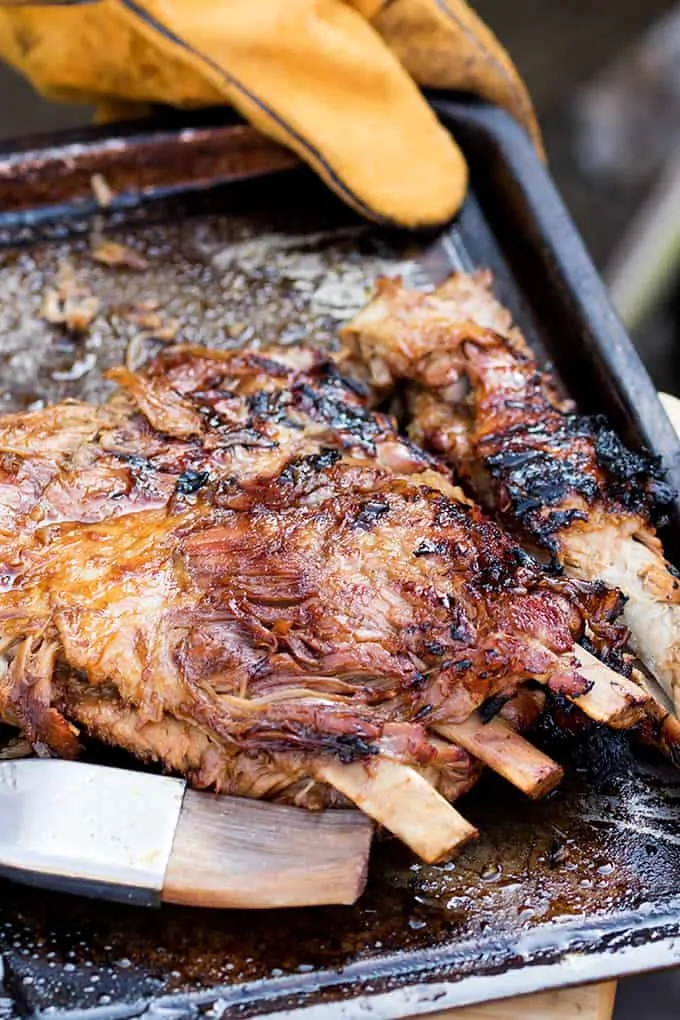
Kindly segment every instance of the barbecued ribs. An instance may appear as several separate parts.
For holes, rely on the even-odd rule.
[[[391,765],[438,799],[454,800],[474,782],[479,767],[451,736],[451,726],[497,713],[502,737],[537,711],[535,696],[517,688],[531,680],[587,705],[591,686],[571,649],[585,634],[595,650],[618,650],[627,636],[615,622],[621,598],[601,584],[548,576],[536,562],[463,496],[441,464],[399,434],[391,417],[367,410],[360,387],[312,352],[224,353],[177,347],[137,374],[121,368],[110,373],[119,389],[102,407],[76,403],[0,418],[0,645],[5,662],[0,685],[0,717],[23,729],[39,753],[77,754],[79,729],[185,774],[198,786],[317,807],[342,801],[339,789],[407,839],[408,825],[381,814],[361,780]],[[456,838],[421,851],[434,858],[453,848]],[[636,716],[635,695],[625,691]]]
[[[456,274],[431,294],[407,290],[394,280],[382,281],[373,300],[344,331],[350,363],[382,398],[400,381],[406,381],[410,436],[446,460],[469,491],[489,511],[496,513],[525,546],[544,555],[572,576],[603,581],[621,590],[627,598],[624,614],[634,649],[680,708],[680,586],[676,573],[665,561],[653,521],[672,496],[655,459],[626,449],[602,417],[578,415],[557,397],[548,375],[539,371],[536,361],[507,311],[492,298],[488,273],[471,276]]]

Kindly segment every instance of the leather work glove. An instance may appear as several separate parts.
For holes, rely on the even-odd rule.
[[[298,152],[344,200],[368,217],[412,227],[440,224],[454,215],[465,195],[468,174],[462,154],[420,94],[418,85],[470,91],[505,108],[525,126],[540,149],[539,133],[528,94],[505,50],[463,0],[40,0],[0,0],[0,53],[48,97],[99,103],[164,104],[187,108],[230,103],[260,131]]]

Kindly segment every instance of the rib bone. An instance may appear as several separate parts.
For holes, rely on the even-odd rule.
[[[386,758],[378,758],[366,763],[359,762],[348,764],[329,762],[320,763],[315,770],[316,776],[334,787],[367,814],[397,836],[426,862],[433,863],[451,857],[479,833],[416,770]]]
[[[634,649],[673,699],[676,710],[680,707],[680,585],[665,560],[653,527],[654,512],[671,498],[655,462],[648,455],[627,450],[599,417],[579,417],[558,400],[548,376],[539,372],[531,351],[509,315],[490,293],[490,274],[455,274],[431,294],[401,288],[398,281],[381,281],[373,299],[342,332],[348,349],[340,358],[369,379],[377,400],[388,396],[398,382],[404,382],[412,437],[443,457],[484,508],[499,513],[532,551],[542,550],[572,576],[589,580],[599,579],[627,595],[624,616]],[[577,703],[594,718],[621,726],[640,715],[624,703],[620,712],[600,685]],[[637,699],[637,693],[628,688],[623,692]]]
[[[581,674],[593,683],[591,689],[584,695],[571,699],[585,714],[595,721],[620,729],[630,728],[644,716],[648,709],[651,700],[649,694],[633,681],[617,673],[580,646],[574,646],[574,654],[579,662]]]
[[[605,525],[600,521],[598,528],[589,529],[584,525],[580,530],[566,533],[562,541],[562,557],[566,571],[587,580],[600,578],[613,587],[619,587],[628,597],[622,616],[631,633],[631,646],[672,700],[676,713],[680,704],[680,588],[677,580],[669,571],[658,541],[640,531],[646,542],[621,532],[619,526]]]
[[[435,731],[446,739],[458,744],[533,799],[537,799],[554,789],[560,782],[564,775],[562,767],[535,747],[498,716],[485,722],[476,711],[464,723],[450,725],[442,724],[434,726]]]

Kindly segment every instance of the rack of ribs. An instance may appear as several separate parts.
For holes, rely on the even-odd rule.
[[[611,726],[630,727],[647,712],[649,699],[638,685],[612,671],[575,643],[586,639],[590,651],[616,663],[628,633],[617,621],[622,598],[603,583],[551,575],[454,485],[447,467],[400,434],[392,417],[368,409],[361,388],[320,355],[309,351],[217,352],[179,346],[136,373],[122,367],[109,373],[117,391],[101,406],[75,402],[0,419],[0,719],[23,730],[37,753],[76,756],[83,732],[185,775],[196,787],[316,808],[355,803],[429,861],[447,857],[476,833],[452,805],[488,764],[533,797],[553,788],[563,771],[520,734],[541,712],[546,689]]]
[[[672,495],[655,458],[626,449],[601,416],[578,415],[570,404],[559,399],[549,374],[539,370],[536,360],[508,312],[492,297],[490,273],[456,274],[429,294],[406,289],[396,280],[382,280],[371,303],[344,329],[346,367],[353,366],[373,390],[375,400],[383,398],[404,383],[410,436],[445,460],[469,493],[512,532],[526,549],[548,560],[553,573],[603,582],[622,591],[626,599],[623,615],[634,651],[650,673],[645,682],[661,702],[656,711],[670,744],[676,746],[680,727],[667,710],[680,708],[680,584],[676,570],[666,561],[654,526]]]

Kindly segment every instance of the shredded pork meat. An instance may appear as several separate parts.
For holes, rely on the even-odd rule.
[[[40,754],[77,755],[82,730],[187,776],[197,786],[317,807],[342,801],[339,794],[317,778],[321,761],[370,762],[382,756],[414,767],[452,801],[474,782],[479,767],[460,746],[432,737],[430,726],[463,721],[478,707],[507,704],[507,719],[520,727],[522,714],[511,700],[522,683],[539,680],[555,692],[576,696],[590,687],[571,651],[584,635],[600,650],[622,647],[626,631],[615,623],[621,598],[602,584],[552,577],[462,494],[441,464],[399,434],[391,417],[368,410],[362,388],[320,357],[309,352],[227,353],[177,347],[136,373],[122,367],[111,373],[118,392],[103,407],[70,402],[43,411],[0,417],[0,647],[7,667],[0,681],[0,719],[20,727]]]
[[[600,416],[581,416],[557,397],[549,376],[543,373],[507,311],[492,297],[488,272],[470,276],[457,273],[431,294],[409,290],[393,279],[381,281],[374,298],[343,332],[346,348],[344,363],[359,374],[380,400],[402,383],[406,388],[410,435],[427,449],[444,458],[473,497],[501,520],[527,548],[550,559],[552,568],[585,579],[598,579],[621,590],[627,599],[623,615],[634,649],[680,708],[680,585],[676,571],[667,563],[653,525],[672,495],[655,458],[627,449]]]

